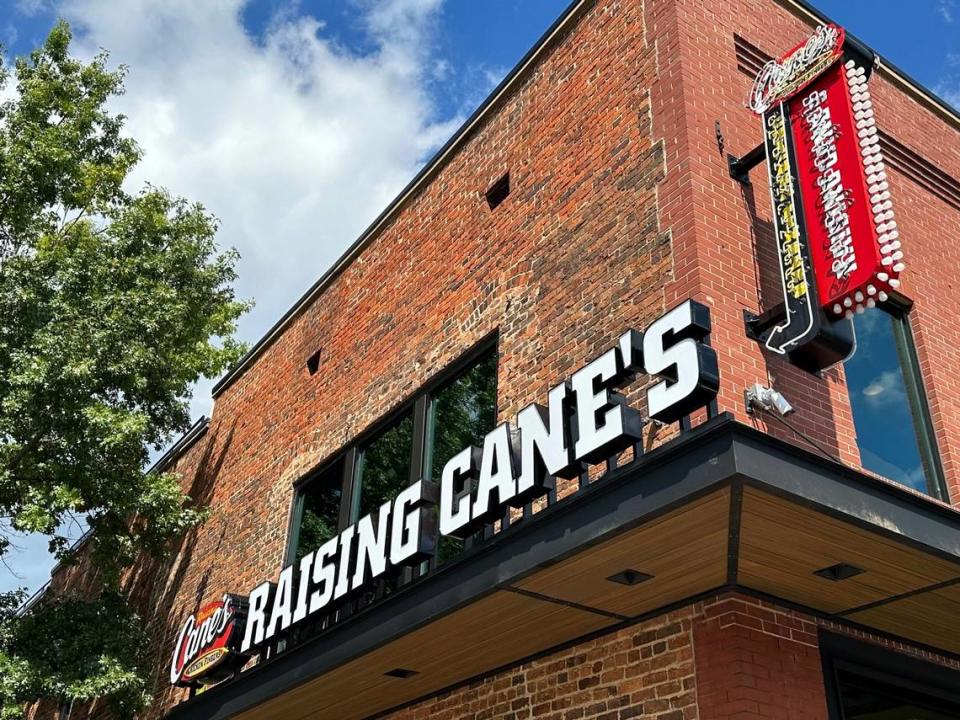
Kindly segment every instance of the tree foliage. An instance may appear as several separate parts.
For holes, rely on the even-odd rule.
[[[51,552],[66,563],[73,560],[60,528],[81,516],[93,532],[84,552],[89,552],[101,588],[90,596],[47,599],[20,616],[12,610],[22,598],[16,593],[0,596],[0,719],[19,717],[21,703],[40,697],[88,699],[107,695],[120,716],[130,716],[146,702],[133,615],[124,598],[121,577],[140,551],[162,552],[171,539],[199,522],[203,509],[192,507],[174,476],[144,472],[150,453],[187,428],[191,386],[202,376],[214,376],[238,358],[243,349],[232,339],[236,320],[247,307],[233,295],[235,252],[220,252],[215,242],[216,220],[202,208],[151,185],[131,192],[129,175],[141,157],[137,144],[123,134],[124,117],[109,110],[110,100],[124,91],[124,69],[110,70],[104,53],[85,63],[70,56],[71,32],[65,23],[57,24],[41,47],[0,74],[0,88],[14,89],[13,98],[0,105],[0,518],[7,529],[49,535]],[[0,531],[0,561],[9,550],[9,537]]]

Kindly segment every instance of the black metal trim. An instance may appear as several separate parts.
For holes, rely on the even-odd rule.
[[[299,543],[299,538],[302,521],[303,510],[306,496],[303,492],[295,491],[292,504],[288,512],[287,531],[287,539],[282,562],[282,567],[289,565],[294,557]]]
[[[500,588],[501,590],[513,593],[540,601],[567,607],[589,613],[599,615],[611,619],[622,621],[627,621],[633,619],[629,616],[574,602],[562,599],[513,586],[508,585]]]
[[[430,403],[430,396],[424,392],[415,400],[413,408],[413,423],[411,443],[411,458],[408,481],[410,485],[422,479],[423,475],[428,427]]]
[[[742,156],[738,156],[731,154],[727,155],[728,172],[731,178],[742,184],[750,185],[749,173],[756,167],[766,159],[766,153],[765,144],[762,143],[757,146],[746,153]]]
[[[728,584],[735,585],[738,580],[740,545],[740,529],[743,501],[743,487],[741,483],[733,483],[731,490],[730,508],[728,534],[727,577]]]
[[[862,527],[954,562],[960,562],[960,514],[953,508],[891,482],[868,475],[747,426],[737,423],[735,448],[737,472],[747,484],[789,499],[794,502]]]
[[[949,489],[944,472],[937,431],[930,409],[925,380],[918,354],[913,329],[913,323],[909,308],[892,300],[883,306],[893,317],[894,325],[893,330],[903,374],[908,403],[914,422],[914,430],[922,463],[927,474],[927,489],[933,495],[946,502],[950,500]]]
[[[880,600],[853,607],[836,613],[842,616],[847,616],[873,609],[913,597],[925,594],[957,585],[960,585],[960,577],[936,583],[909,591]]]
[[[759,342],[766,332],[775,325],[783,321],[786,317],[786,308],[783,302],[780,302],[759,315],[746,309],[743,310],[745,333],[747,338]]]

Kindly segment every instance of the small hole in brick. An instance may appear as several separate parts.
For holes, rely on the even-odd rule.
[[[321,356],[321,352],[322,351],[318,350],[310,356],[307,360],[307,368],[310,376],[312,376],[317,373],[320,365]]]
[[[508,171],[507,173],[492,185],[485,194],[488,205],[491,210],[496,209],[506,198],[510,192],[510,175]]]

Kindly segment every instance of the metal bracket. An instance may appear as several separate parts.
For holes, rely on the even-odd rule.
[[[786,311],[784,303],[780,303],[759,315],[757,315],[748,310],[743,311],[744,318],[745,332],[748,338],[758,342],[763,342],[766,338],[771,328],[780,323],[786,318]]]
[[[749,172],[766,159],[765,145],[762,143],[757,146],[741,157],[729,153],[727,157],[729,173],[732,178],[743,184],[750,184],[749,176]]]

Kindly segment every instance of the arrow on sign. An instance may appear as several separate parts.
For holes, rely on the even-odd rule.
[[[820,331],[821,315],[815,304],[815,291],[808,244],[798,201],[800,191],[797,185],[787,103],[781,103],[764,116],[764,139],[769,175],[775,239],[777,244],[786,318],[771,330],[764,343],[769,350],[782,355],[812,339]]]

